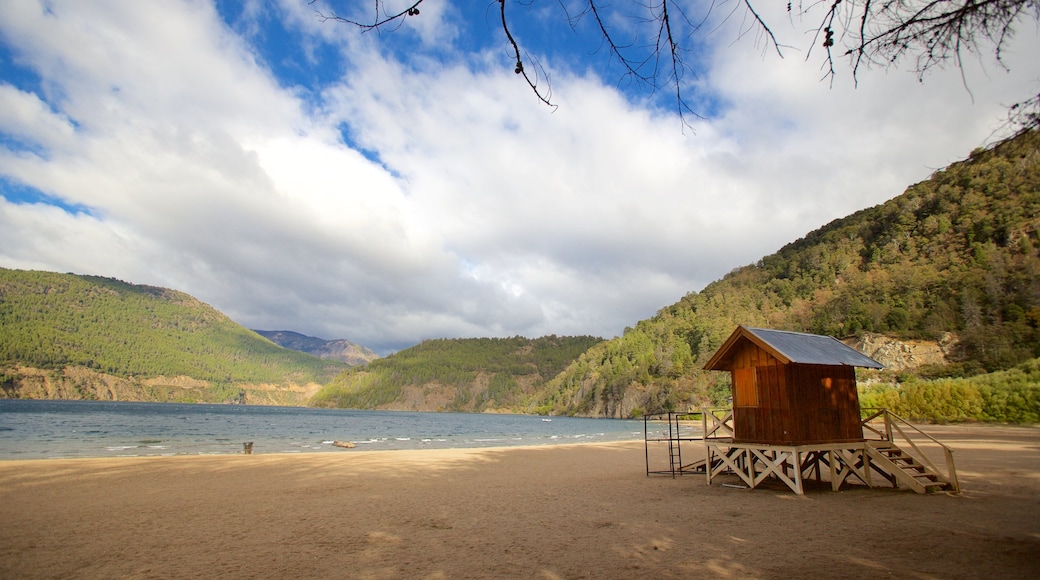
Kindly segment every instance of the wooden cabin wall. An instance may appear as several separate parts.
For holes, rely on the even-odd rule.
[[[803,365],[789,365],[785,368],[793,407],[797,408],[797,421],[789,428],[792,443],[804,443],[855,441],[863,439],[854,367],[845,366]]]
[[[862,434],[854,368],[846,366],[783,364],[769,353],[749,341],[735,347],[731,367],[734,398],[734,437],[735,441],[777,444],[795,444],[862,440]]]

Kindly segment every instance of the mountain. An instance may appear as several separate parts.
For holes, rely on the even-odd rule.
[[[98,398],[132,400],[235,402],[278,404],[300,404],[347,365],[282,348],[230,320],[227,316],[187,294],[164,288],[132,284],[109,278],[0,268],[0,396],[34,398]]]
[[[506,338],[450,339],[427,340],[418,345],[342,373],[320,391],[310,402],[315,406],[380,409],[471,412],[528,411],[547,381],[558,374],[579,355],[603,340],[594,336],[558,337],[554,335],[535,339],[518,337]]]
[[[867,352],[892,368],[867,376],[872,385],[860,392],[863,401],[926,416],[942,405],[944,418],[1035,422],[1040,415],[1040,151],[1040,134],[1032,130],[954,164],[889,201],[835,221],[681,299],[608,341],[592,337],[433,339],[357,368],[280,347],[184,293],[104,278],[0,269],[0,396],[303,403],[339,407],[483,412],[510,411],[618,417],[724,402],[730,394],[729,374],[704,372],[703,365],[738,324],[832,335]],[[283,337],[306,349],[322,340],[284,332]]]
[[[744,266],[626,330],[623,336],[594,346],[548,383],[538,406],[543,412],[618,417],[725,401],[729,394],[728,373],[709,373],[701,368],[738,324],[831,335],[851,343],[880,345],[877,350],[902,351],[902,344],[915,343],[934,363],[880,377],[900,381],[910,373],[919,378],[969,377],[1018,367],[1040,354],[1040,133],[1031,131],[986,150],[976,150],[969,158],[940,171],[890,201],[834,221],[752,264]]]
[[[285,330],[273,331],[253,330],[258,334],[285,348],[307,353],[320,358],[340,361],[351,366],[363,365],[380,357],[367,348],[345,339],[327,340]]]

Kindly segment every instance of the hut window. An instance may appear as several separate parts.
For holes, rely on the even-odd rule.
[[[757,374],[755,368],[742,368],[733,370],[734,391],[734,406],[741,407],[759,407],[759,397],[757,381]]]

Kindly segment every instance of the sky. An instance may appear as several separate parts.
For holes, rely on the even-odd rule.
[[[812,22],[789,17],[775,1],[759,6],[784,47],[781,59],[738,13],[711,21],[692,41],[682,89],[695,113],[680,122],[669,90],[651,91],[628,82],[585,20],[569,28],[557,0],[505,4],[528,70],[541,71],[555,109],[542,104],[516,73],[494,1],[429,1],[399,25],[370,32],[319,17],[374,3],[279,0],[231,1],[5,0],[0,14],[0,267],[95,275],[186,291],[251,329],[294,331],[327,339],[345,338],[386,354],[431,338],[590,335],[609,338],[737,268],[747,265],[837,218],[883,202],[996,138],[1008,106],[1035,94],[1040,81],[1040,39],[1035,21],[1023,22],[1003,54],[1006,71],[987,52],[920,80],[906,65],[862,71],[855,80],[841,65],[834,80],[823,79],[819,50],[810,52]],[[704,2],[679,0],[690,15],[703,14]],[[619,31],[636,21],[618,18]]]

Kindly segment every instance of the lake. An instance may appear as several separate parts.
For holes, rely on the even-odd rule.
[[[372,411],[259,406],[87,401],[20,400],[0,399],[0,459],[19,459],[224,454],[242,453],[244,442],[253,442],[253,453],[352,452],[333,445],[334,441],[350,441],[362,450],[493,447],[638,440],[643,438],[643,421],[514,415]]]

